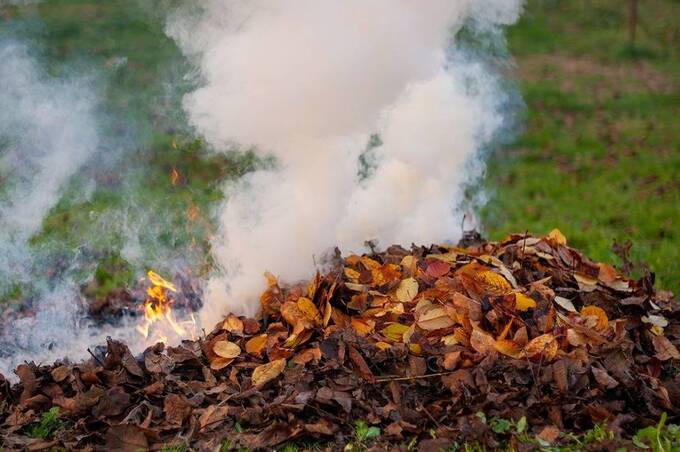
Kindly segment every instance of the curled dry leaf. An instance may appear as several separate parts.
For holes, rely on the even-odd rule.
[[[213,347],[213,352],[217,355],[222,358],[230,359],[238,357],[240,355],[241,351],[240,347],[236,344],[232,342],[228,341],[217,341]]]
[[[282,358],[259,366],[254,369],[251,379],[254,386],[262,386],[279,376],[286,366],[286,360]]]

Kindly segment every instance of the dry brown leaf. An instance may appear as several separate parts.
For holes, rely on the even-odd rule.
[[[478,353],[486,354],[496,349],[496,342],[494,338],[489,334],[477,328],[475,328],[472,332],[470,339],[470,344]]]
[[[228,341],[217,341],[213,347],[213,352],[220,357],[228,359],[236,358],[240,355],[241,351],[240,347],[236,344],[232,342]]]
[[[652,341],[656,351],[656,357],[661,361],[665,361],[671,359],[680,359],[680,353],[675,345],[673,345],[667,337],[663,336],[656,336],[656,335],[652,337]]]
[[[449,352],[444,355],[444,359],[443,363],[445,370],[455,370],[457,366],[460,361],[461,353],[460,351],[455,351],[453,352]]]
[[[440,306],[435,306],[423,312],[418,318],[417,326],[425,330],[430,331],[449,327],[454,325],[454,321],[449,317],[445,309]]]
[[[253,385],[260,387],[273,380],[281,374],[286,365],[286,360],[282,358],[283,359],[278,359],[266,364],[260,365],[254,369],[251,379]]]

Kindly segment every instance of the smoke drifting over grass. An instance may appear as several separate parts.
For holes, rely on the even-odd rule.
[[[521,9],[520,0],[342,1],[303,0],[270,2],[264,1],[214,0],[203,2],[198,10],[180,10],[169,22],[167,30],[199,67],[205,84],[185,98],[185,107],[193,124],[215,148],[225,148],[233,143],[257,147],[262,156],[275,156],[275,167],[261,169],[226,187],[228,198],[221,216],[221,234],[214,244],[215,257],[224,271],[210,282],[202,319],[210,324],[230,310],[252,313],[257,308],[256,297],[264,285],[263,272],[267,270],[289,282],[308,276],[320,254],[337,245],[345,252],[361,251],[366,240],[377,239],[382,245],[436,242],[459,239],[464,185],[478,177],[484,166],[474,162],[480,150],[489,144],[505,119],[501,111],[500,81],[492,71],[457,48],[454,37],[464,25],[484,33],[515,22]],[[374,133],[383,144],[367,151],[367,144]],[[368,172],[361,162],[372,162]]]
[[[19,282],[30,276],[31,258],[27,242],[41,227],[43,218],[59,200],[67,182],[94,153],[100,143],[94,112],[97,106],[96,98],[87,79],[53,79],[46,75],[25,46],[12,42],[0,43],[0,131],[0,177],[2,181],[2,193],[0,199],[0,278]]]

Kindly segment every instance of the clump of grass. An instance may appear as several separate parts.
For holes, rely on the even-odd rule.
[[[54,407],[42,414],[39,422],[28,430],[28,436],[33,438],[46,439],[50,438],[54,433],[63,428],[65,424],[59,417],[59,407]]]

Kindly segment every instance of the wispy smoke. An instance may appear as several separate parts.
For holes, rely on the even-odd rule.
[[[29,54],[27,47],[11,42],[0,44],[0,142],[0,175],[3,189],[0,200],[0,279],[20,281],[28,276],[31,264],[27,241],[40,229],[44,217],[59,200],[67,182],[97,149],[99,141],[94,113],[97,106],[96,99],[87,79],[51,79]]]
[[[290,282],[308,276],[319,256],[330,247],[339,246],[346,252],[361,251],[364,241],[377,238],[382,244],[456,240],[459,235],[464,184],[478,176],[483,166],[468,164],[491,140],[502,123],[498,80],[485,66],[458,51],[453,37],[464,26],[488,31],[515,22],[521,8],[521,0],[349,0],[345,1],[319,0],[263,1],[209,0],[193,11],[182,10],[169,21],[168,32],[199,65],[204,85],[185,98],[185,107],[194,125],[216,149],[235,143],[257,147],[262,156],[275,156],[275,168],[260,169],[227,188],[229,198],[222,211],[222,233],[214,245],[215,256],[225,271],[211,281],[203,319],[210,324],[229,310],[252,312],[258,307],[254,300],[264,284],[263,273],[266,269]],[[377,134],[383,145],[366,151],[371,135]],[[368,160],[374,166],[367,172],[363,166]]]

